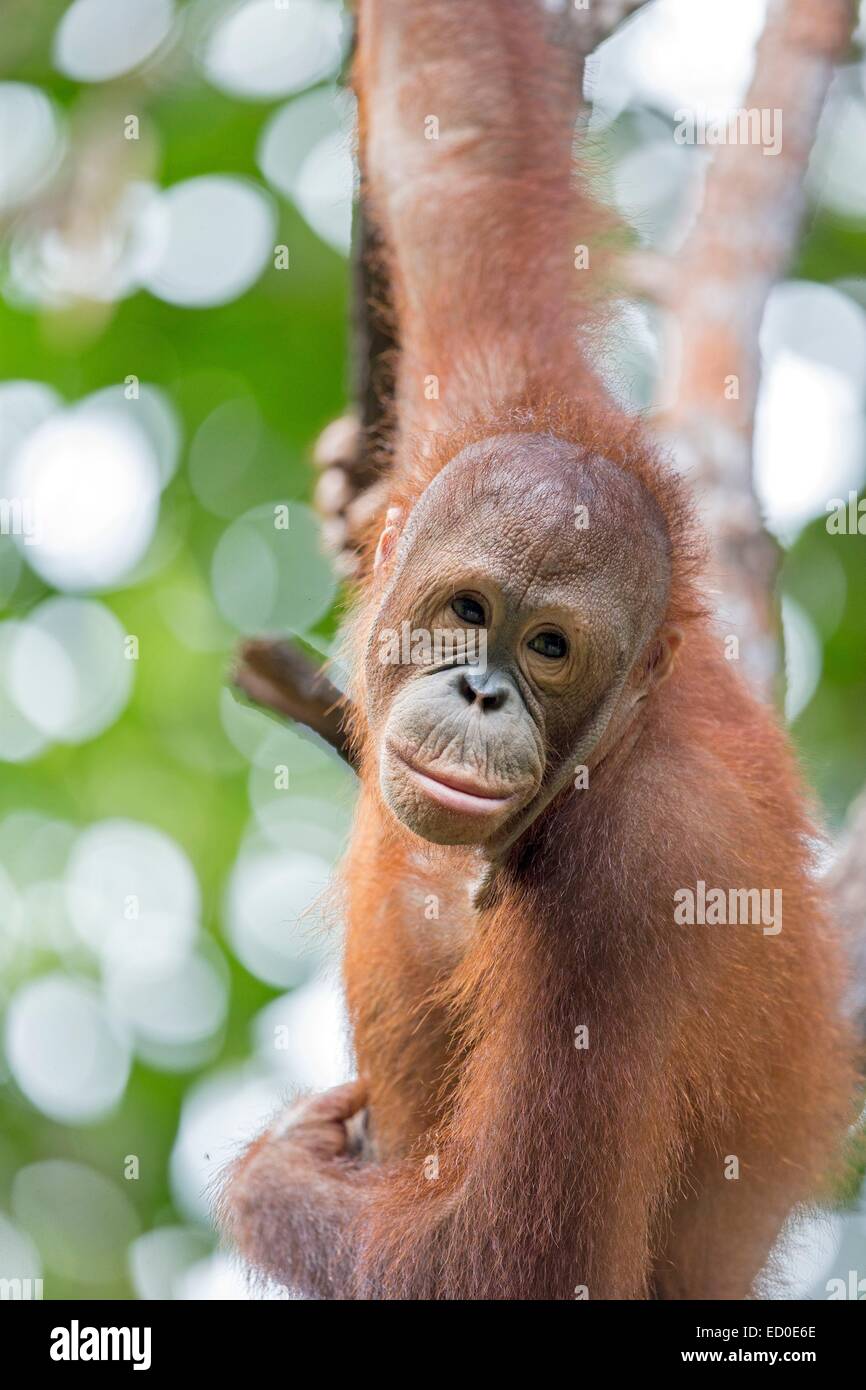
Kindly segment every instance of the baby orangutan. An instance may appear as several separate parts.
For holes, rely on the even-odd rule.
[[[726,659],[699,590],[700,540],[681,481],[655,454],[642,428],[612,404],[589,364],[590,314],[572,257],[577,240],[602,247],[603,219],[571,176],[571,108],[561,56],[546,44],[533,0],[360,0],[357,78],[367,193],[387,247],[399,332],[395,452],[354,622],[353,730],[362,787],[344,874],[347,925],[345,980],[360,1081],[300,1103],[235,1163],[222,1200],[227,1229],[253,1266],[311,1297],[397,1299],[746,1298],[793,1206],[820,1193],[849,1119],[853,1089],[852,1046],[842,1019],[840,950],[810,860],[814,835],[787,739]],[[687,926],[674,921],[675,893],[701,882],[726,891],[773,888],[784,903],[783,930],[768,935],[753,923]],[[404,628],[461,637],[419,664],[387,658]],[[424,143],[424,119],[437,112],[440,140]],[[485,661],[461,655],[483,633]],[[353,1136],[362,1109],[367,1137]]]

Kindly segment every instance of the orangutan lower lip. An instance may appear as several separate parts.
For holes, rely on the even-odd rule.
[[[411,775],[432,798],[450,809],[478,815],[490,814],[500,810],[514,800],[514,794],[502,796],[480,788],[477,784],[458,774],[451,774],[446,778],[420,769],[400,753],[396,754],[407,768]]]

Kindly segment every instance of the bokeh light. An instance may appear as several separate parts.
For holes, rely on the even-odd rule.
[[[125,1273],[127,1246],[139,1233],[140,1223],[132,1203],[118,1184],[87,1165],[66,1159],[54,1159],[27,1165],[17,1173],[12,1186],[12,1212],[16,1221],[36,1242],[48,1270],[86,1285],[111,1284]]]
[[[226,1252],[219,1251],[194,1265],[182,1275],[176,1287],[176,1297],[181,1300],[200,1301],[273,1300],[284,1301],[291,1300],[294,1296],[290,1290],[258,1277],[252,1278],[249,1271],[244,1269],[240,1260]]]
[[[106,202],[98,228],[89,224],[83,213],[78,223],[69,218],[25,220],[13,232],[9,248],[9,263],[3,291],[8,303],[20,308],[43,306],[58,310],[75,308],[83,301],[107,306],[133,293],[140,286],[142,271],[154,254],[153,240],[147,237],[147,215],[159,196],[157,189],[146,181],[134,178],[122,184],[118,170],[113,178],[106,174],[106,188],[82,190],[81,196]],[[90,157],[95,161],[107,156],[95,149]]]
[[[340,6],[328,0],[293,0],[288,4],[279,4],[272,0],[247,0],[230,8],[216,24],[203,52],[202,64],[209,81],[222,90],[245,99],[264,100],[301,90],[334,73],[340,64],[342,53],[342,12]]]
[[[251,1134],[258,1132],[280,1107],[284,1092],[275,1079],[248,1065],[223,1069],[196,1083],[186,1094],[170,1165],[173,1196],[178,1209],[194,1221],[209,1221],[221,1175]]]
[[[63,14],[55,35],[54,58],[57,69],[68,77],[85,82],[103,82],[117,77],[142,63],[153,54],[169,33],[174,17],[174,0],[75,0]]]
[[[191,307],[205,307],[225,303],[240,296],[254,283],[273,254],[276,228],[275,214],[265,192],[250,182],[225,175],[205,175],[171,186],[149,202],[144,212],[139,229],[140,281],[153,294],[170,303]]]
[[[336,578],[324,555],[319,536],[319,523],[310,509],[302,503],[277,503],[254,508],[231,524],[220,538],[213,557],[211,575],[216,604],[226,620],[242,633],[286,631],[303,632],[314,625],[329,610],[336,594]]]
[[[847,497],[849,488],[857,489],[864,480],[866,449],[863,408],[866,397],[866,313],[854,300],[832,287],[789,281],[776,287],[770,297],[761,330],[764,371],[756,418],[754,459],[755,485],[769,528],[787,541],[812,517],[826,514],[826,504],[833,496]]]
[[[263,1063],[295,1085],[313,1092],[348,1081],[353,1073],[348,1036],[348,1025],[342,991],[335,981],[325,976],[320,976],[269,1003],[255,1019],[253,1025],[258,1053]]]
[[[162,939],[148,960],[147,948],[111,957],[105,968],[105,990],[112,1017],[121,1020],[130,1033],[138,1056],[163,1071],[184,1071],[202,1066],[219,1051],[228,1003],[228,971],[213,942],[203,937],[194,949],[168,954]]]
[[[181,1296],[185,1276],[190,1269],[198,1265],[207,1253],[208,1245],[207,1236],[199,1229],[186,1226],[160,1226],[139,1236],[132,1244],[129,1251],[130,1275],[137,1297],[144,1300],[170,1300]]]
[[[41,753],[47,744],[47,740],[22,711],[10,692],[14,659],[18,645],[27,629],[25,623],[13,619],[0,623],[0,756],[4,761],[13,763],[26,761]]]
[[[765,0],[751,0],[745,4],[732,5],[726,0],[703,0],[699,7],[690,0],[658,0],[645,7],[592,55],[587,66],[587,89],[594,104],[593,125],[612,120],[629,105],[661,109],[673,114],[676,108],[699,108],[723,112],[737,106],[752,72],[754,45],[763,26],[766,7]]]
[[[37,1108],[51,1118],[66,1123],[88,1122],[110,1113],[123,1095],[129,1073],[130,1051],[124,1036],[114,1027],[95,987],[90,982],[51,974],[22,986],[12,999],[6,1021],[5,1049],[10,1069],[20,1089]]]
[[[54,104],[38,87],[18,82],[0,82],[0,211],[14,207],[39,189],[59,165],[65,144],[62,126]]]
[[[202,506],[219,516],[236,516],[238,495],[243,496],[244,487],[249,486],[248,475],[263,435],[264,425],[260,411],[252,397],[224,401],[203,421],[191,443],[188,462],[189,483]]]
[[[863,69],[862,64],[844,69],[837,75],[822,119],[809,167],[809,186],[814,196],[843,216],[859,219],[866,217],[866,104],[863,99]]]
[[[298,984],[310,974],[318,958],[317,943],[323,928],[324,896],[330,882],[331,864],[313,853],[299,851],[287,853],[251,844],[241,852],[230,877],[226,906],[228,932],[233,951],[251,973],[270,984],[282,988]]]
[[[7,495],[21,500],[25,517],[33,518],[27,534],[20,538],[28,562],[44,579],[60,588],[79,590],[111,585],[128,573],[145,553],[156,528],[161,484],[160,465],[147,433],[131,416],[123,417],[98,399],[54,414],[28,434],[7,467]]]
[[[789,723],[793,723],[808,705],[820,682],[822,663],[822,644],[816,627],[802,607],[789,595],[783,595],[781,610],[785,659],[785,716]]]
[[[82,940],[105,961],[132,965],[138,959],[150,968],[170,965],[181,959],[191,947],[200,913],[200,891],[191,862],[176,842],[155,827],[119,818],[93,824],[81,833],[71,853],[66,876],[66,888],[72,921]]]
[[[325,87],[299,97],[275,112],[263,129],[257,152],[258,164],[267,180],[282,194],[293,201],[316,233],[336,250],[346,255],[350,246],[352,202],[356,181],[352,152],[355,112],[353,99],[345,90]]]
[[[0,1279],[36,1279],[42,1276],[42,1268],[38,1249],[30,1237],[0,1212]]]
[[[125,635],[121,624],[109,609],[95,601],[58,596],[47,599],[35,608],[26,622],[18,625],[6,662],[6,692],[20,715],[44,735],[58,742],[77,743],[94,737],[117,719],[129,697],[133,676],[133,664],[124,654]]]

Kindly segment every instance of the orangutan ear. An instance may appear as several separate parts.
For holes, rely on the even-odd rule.
[[[381,572],[389,563],[401,532],[404,513],[401,507],[392,507],[386,511],[385,524],[379,538],[374,559],[374,572]]]
[[[645,668],[648,686],[660,684],[666,680],[673,670],[678,652],[684,640],[682,629],[673,624],[665,624],[655,638],[650,647]]]

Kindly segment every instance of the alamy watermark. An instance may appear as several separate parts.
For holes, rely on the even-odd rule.
[[[829,1301],[845,1300],[849,1301],[866,1301],[866,1277],[861,1277],[858,1270],[849,1269],[847,1279],[840,1277],[829,1278],[825,1286]]]
[[[82,1326],[78,1319],[72,1319],[70,1326],[58,1326],[52,1329],[49,1353],[51,1359],[57,1361],[120,1361],[131,1362],[133,1371],[150,1369],[151,1363],[151,1327]]]
[[[674,139],[677,144],[714,146],[727,145],[752,145],[760,147],[764,156],[776,157],[782,150],[783,111],[779,108],[739,108],[720,116],[703,107],[679,109],[674,113]]]
[[[866,497],[860,498],[856,491],[850,490],[847,499],[833,498],[827,502],[826,509],[829,514],[826,519],[826,531],[832,535],[866,535]]]
[[[411,665],[422,666],[464,664],[483,669],[487,662],[487,630],[481,627],[459,628],[413,628],[407,619],[397,628],[385,628],[379,634],[379,662],[383,665]]]
[[[12,1277],[10,1278],[0,1278],[0,1301],[24,1301],[43,1300],[43,1278],[21,1277]]]
[[[694,888],[679,888],[674,893],[674,922],[679,925],[760,925],[764,935],[778,935],[782,929],[782,889],[708,888],[704,880],[699,880]]]
[[[35,545],[39,543],[40,537],[39,521],[36,508],[31,498],[10,498],[0,497],[0,535],[21,537],[26,545]]]

